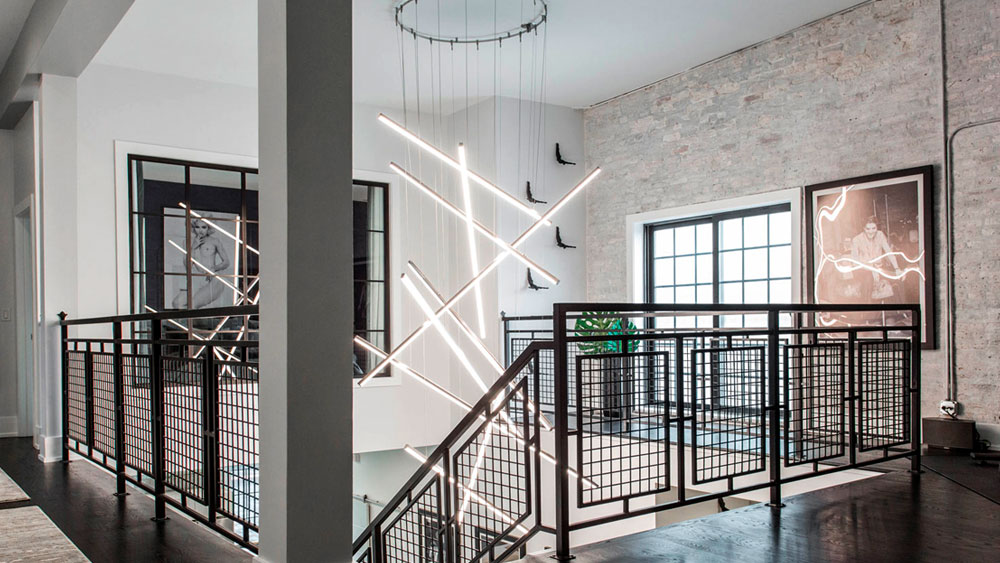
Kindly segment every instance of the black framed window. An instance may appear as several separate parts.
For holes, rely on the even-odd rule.
[[[384,351],[389,348],[390,313],[388,276],[389,272],[388,207],[388,184],[354,179],[353,186],[354,303],[354,334],[367,340]],[[354,378],[360,378],[378,363],[379,358],[359,346],[354,347]],[[387,368],[380,376],[390,375]]]
[[[665,304],[787,303],[792,301],[791,211],[788,203],[714,214],[693,218],[647,225],[645,236],[646,264],[646,297],[648,301]],[[766,326],[766,315],[728,315],[717,317],[708,316],[696,317],[656,318],[657,328],[732,327],[749,327]]]
[[[131,301],[133,313],[156,311],[196,309],[256,304],[259,293],[259,268],[258,173],[257,169],[129,154]]]

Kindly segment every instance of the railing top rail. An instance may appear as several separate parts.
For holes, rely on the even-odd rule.
[[[400,489],[394,497],[385,504],[386,508],[395,506],[405,498],[408,491],[416,487],[428,474],[454,443],[468,430],[478,423],[480,415],[490,412],[494,398],[502,390],[527,366],[529,360],[541,350],[554,348],[551,341],[535,341],[530,344],[493,384],[490,388],[442,441],[438,447],[429,455],[424,463]],[[357,553],[372,536],[375,528],[385,522],[391,515],[390,510],[383,510],[377,515],[353,542],[352,553]]]
[[[101,324],[117,322],[130,322],[175,319],[200,318],[211,318],[229,316],[259,315],[259,305],[250,305],[248,306],[238,306],[162,312],[122,315],[90,318],[70,319],[66,318],[66,313],[61,313],[61,319],[60,324],[64,326],[94,324]]]
[[[583,313],[599,314],[604,312],[617,313],[637,312],[646,313],[664,312],[725,313],[741,313],[746,314],[776,312],[782,313],[837,312],[910,311],[919,310],[920,304],[745,304],[667,304],[645,303],[571,303],[554,303],[554,314]]]

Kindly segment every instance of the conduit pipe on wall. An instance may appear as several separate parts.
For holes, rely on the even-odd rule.
[[[954,142],[956,137],[960,132],[982,126],[1000,123],[1000,117],[967,123],[957,128],[949,135],[946,148],[946,180],[944,205],[945,209],[946,265],[947,321],[946,331],[948,335],[947,353],[948,383],[947,395],[949,400],[958,401],[957,379],[955,309],[956,301],[954,277],[955,273],[954,262],[954,192]]]

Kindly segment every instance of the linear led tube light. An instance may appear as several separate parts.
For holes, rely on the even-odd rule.
[[[467,157],[464,144],[459,143],[458,148],[461,183],[467,231],[467,237],[471,270],[472,275],[479,271],[479,262],[473,220],[472,203],[469,182],[469,172],[467,162]],[[485,339],[486,335],[481,286],[477,283],[474,292],[480,338]]]
[[[488,424],[482,441],[479,447],[469,480],[468,485],[462,489],[467,494],[465,494],[456,517],[458,523],[461,524],[468,505],[471,498],[468,492],[475,489],[479,474],[492,433],[495,421],[491,418]]]
[[[458,358],[460,362],[473,378],[483,392],[488,391],[488,387],[485,383],[461,348],[444,327],[439,317],[434,317],[434,311],[426,300],[420,293],[410,280],[408,275],[404,273],[400,277],[403,285],[411,295],[420,308]]]
[[[461,171],[461,164],[451,157],[422,139],[414,133],[381,113],[377,119],[401,135],[438,158],[456,170]],[[529,207],[518,199],[501,188],[483,178],[474,172],[468,170],[468,175],[470,179],[493,193],[536,220],[540,217],[537,211]],[[551,225],[547,219],[545,224]]]
[[[189,260],[207,273],[212,277],[218,280],[228,287],[234,290],[239,296],[245,297],[240,290],[207,267],[192,257],[189,257]],[[183,254],[187,256],[187,252],[172,240],[168,239],[168,243],[172,245]]]
[[[232,316],[225,316],[211,333],[207,339],[210,340],[214,338],[225,324]],[[259,276],[255,276],[252,282],[248,285],[247,289],[248,293],[259,281]],[[258,295],[249,300],[251,305],[256,304],[260,295],[258,291]],[[194,354],[194,358],[198,358],[205,348],[203,347]],[[240,297],[234,302],[238,305],[245,301],[243,297]],[[245,329],[245,325],[241,330],[241,337]],[[236,340],[240,340],[240,336],[238,336]]]
[[[474,406],[451,393],[433,381],[402,362],[394,359],[392,364],[440,395],[458,406],[466,412],[470,412]],[[380,358],[387,357],[386,353],[360,336],[355,336],[353,341]],[[499,431],[513,438],[519,445],[523,446],[525,442],[521,437],[513,433],[503,425],[498,426]],[[543,449],[539,449],[540,459],[553,466],[557,465],[555,458]],[[573,478],[579,478],[579,474],[571,468],[567,468],[567,474]],[[583,477],[582,482],[588,487],[593,488],[597,485]],[[529,443],[529,449],[533,454],[537,448]],[[486,416],[480,413],[479,420],[486,421]]]
[[[194,339],[202,341],[206,341],[209,340],[194,333],[187,327],[173,319],[167,318],[167,322],[188,333],[188,335]],[[225,352],[217,347],[212,347],[217,359],[237,362],[240,360],[232,355]],[[146,310],[152,313],[157,313],[158,311],[148,305],[144,305]],[[250,370],[257,372],[256,368],[249,367]],[[227,365],[224,369],[228,369]],[[224,354],[227,357],[223,357]]]
[[[392,364],[397,368],[426,386],[433,391],[461,408],[467,412],[472,410],[472,405],[453,394],[432,380],[414,370],[407,365],[397,360],[392,360]],[[374,345],[362,337],[354,336],[354,342],[369,352],[380,358],[384,358],[386,354]]]
[[[189,211],[192,215],[221,233],[222,234],[242,245],[246,246],[247,250],[251,251],[259,256],[261,254],[258,250],[234,236],[234,235],[223,229],[211,221],[192,209],[189,209],[187,205],[183,202],[179,202],[179,206]]]
[[[449,482],[456,485],[465,492],[467,496],[472,498],[495,514],[509,525],[513,525],[516,521],[497,507],[478,494],[468,489],[460,483],[456,483],[455,477],[449,477]],[[422,463],[426,463],[428,459],[411,446],[407,444],[403,447],[407,453]],[[440,464],[436,464],[430,468],[440,475],[444,477],[444,471]],[[527,528],[520,524],[516,524],[516,528],[523,534],[531,532]]]
[[[419,306],[428,317],[430,323],[434,325],[439,333],[468,372],[484,393],[488,391],[488,387],[475,369],[464,352],[451,336],[445,328],[439,317],[434,317],[434,311],[412,283],[406,273],[401,275],[401,280],[404,286],[410,293]],[[501,415],[515,434],[520,434],[516,426],[505,413]]]
[[[601,172],[601,168],[596,168],[579,183],[558,201],[558,202],[511,244],[512,248],[516,248],[542,226],[542,221],[547,219],[561,208],[587,185]],[[496,268],[511,253],[503,252],[468,282],[433,315],[439,318],[486,276]],[[373,377],[383,370],[389,361],[405,349],[430,326],[426,323],[415,330],[405,339],[383,360],[371,371],[358,381],[358,385],[362,386]]]
[[[452,320],[457,324],[474,346],[486,360],[499,376],[505,371],[504,368],[497,359],[486,347],[480,339],[476,338],[471,329],[454,311],[449,309],[447,313]],[[415,274],[417,278],[428,292],[434,297],[436,305],[439,306],[445,303],[443,297],[431,283],[425,274],[412,261],[408,261],[408,266]],[[552,430],[552,426],[544,416],[540,416],[540,421],[545,430]],[[537,408],[534,402],[529,399],[528,404],[529,409],[533,414]],[[512,384],[507,387],[513,387]]]
[[[510,252],[517,259],[551,283],[558,284],[559,279],[523,254],[512,247],[505,241],[477,220],[473,219],[473,227],[479,232],[504,250]],[[421,181],[392,161],[388,167],[454,214],[460,218],[466,218],[466,214]]]

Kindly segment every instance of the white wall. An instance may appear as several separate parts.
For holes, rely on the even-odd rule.
[[[38,280],[41,291],[42,328],[37,331],[40,370],[36,377],[40,402],[37,423],[40,427],[40,458],[47,462],[61,458],[62,415],[60,410],[61,372],[60,332],[58,312],[76,312],[78,291],[77,276],[78,253],[77,204],[78,199],[76,170],[77,158],[77,85],[75,79],[44,74],[40,90],[40,155],[41,176],[40,201],[36,230],[40,235],[42,277]]]
[[[553,217],[553,226],[543,228],[524,243],[522,250],[528,257],[547,269],[559,279],[560,283],[554,286],[533,273],[533,281],[539,286],[550,286],[549,290],[530,290],[527,285],[525,265],[510,259],[500,268],[498,280],[500,309],[510,316],[552,314],[552,303],[585,301],[586,295],[586,214],[586,193],[580,193]],[[534,197],[549,203],[532,206],[540,212],[546,211],[587,174],[583,157],[583,120],[581,111],[559,106],[530,103],[504,98],[501,105],[502,127],[508,132],[516,129],[519,117],[525,130],[529,128],[530,115],[543,115],[544,126],[540,140],[532,141],[538,152],[537,166],[531,163],[532,154],[519,155],[509,146],[503,146],[499,157],[501,165],[500,183],[522,199],[526,197],[525,182],[530,180]],[[517,237],[532,224],[531,218],[508,207],[501,207],[498,214],[499,232],[507,241]],[[577,249],[561,249],[555,245],[555,226],[559,226],[563,241]],[[577,166],[561,165],[555,160],[555,145],[558,141],[563,159],[577,162]]]
[[[77,80],[78,96],[78,212],[80,232],[88,234],[76,242],[79,259],[79,307],[71,314],[81,317],[109,315],[116,312],[129,313],[118,306],[128,303],[128,287],[118,287],[117,264],[128,264],[127,257],[115,258],[116,221],[127,221],[127,217],[116,217],[114,141],[126,141],[237,155],[257,156],[257,93],[255,89],[102,65],[90,65]]]

